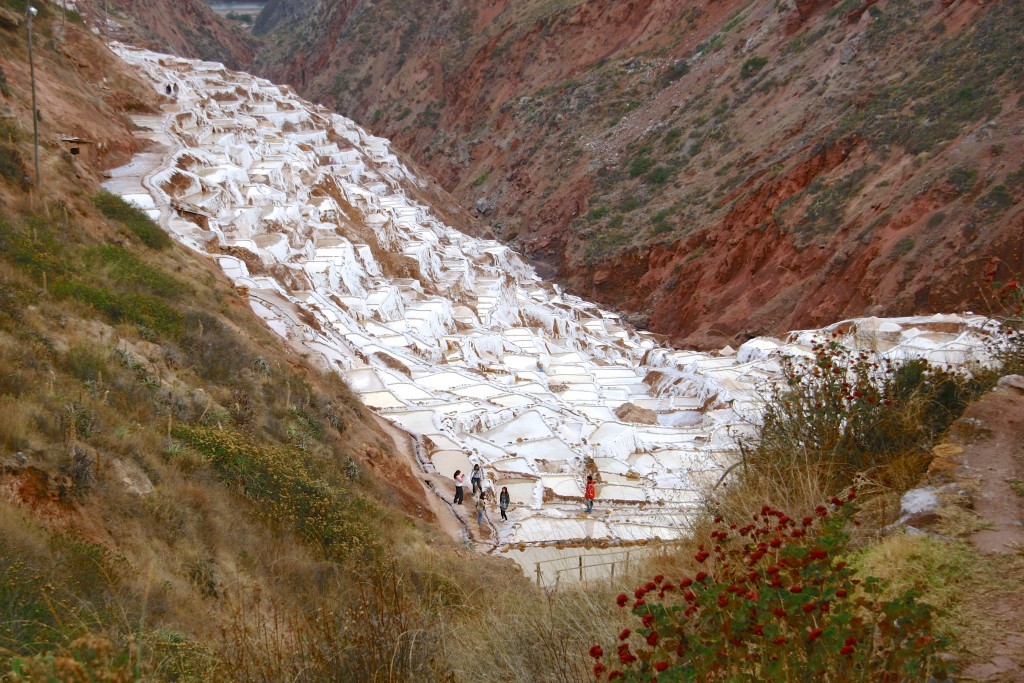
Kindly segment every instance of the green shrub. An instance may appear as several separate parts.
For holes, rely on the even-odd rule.
[[[911,252],[915,245],[915,241],[913,237],[908,236],[901,239],[894,245],[890,255],[891,258],[896,259],[902,258]]]
[[[750,78],[758,72],[768,63],[768,58],[761,56],[757,56],[750,58],[743,63],[740,74],[742,78]]]
[[[104,190],[99,193],[92,198],[93,203],[107,218],[118,221],[146,245],[151,248],[159,250],[169,247],[172,243],[170,237],[145,212],[130,204],[118,196]]]
[[[592,209],[588,212],[587,217],[590,221],[594,221],[598,220],[602,218],[608,214],[609,210],[607,206],[600,206]]]
[[[631,178],[635,178],[645,174],[655,163],[653,159],[648,155],[646,151],[640,151],[631,161],[629,166],[628,173]]]
[[[25,170],[21,156],[17,149],[8,144],[0,143],[0,176],[10,181],[21,182],[25,176]]]
[[[932,608],[913,589],[884,600],[885,584],[875,577],[857,578],[855,571],[839,558],[848,547],[849,536],[843,530],[852,517],[853,491],[844,499],[832,498],[833,510],[818,505],[814,514],[798,521],[766,505],[752,519],[730,524],[716,517],[711,547],[700,546],[694,559],[707,569],[673,582],[660,575],[636,589],[632,596],[620,594],[615,602],[622,608],[630,607],[634,626],[623,629],[607,656],[600,644],[590,648],[596,679],[628,681],[774,681],[818,680],[857,682],[877,681],[942,680],[947,672],[939,656],[946,641],[934,629]]]
[[[644,180],[648,185],[661,186],[667,183],[672,177],[674,173],[673,169],[667,166],[659,165],[650,170],[645,176]]]
[[[871,467],[884,465],[896,457],[928,444],[961,414],[966,405],[985,389],[983,381],[934,368],[921,359],[899,364],[866,352],[851,351],[832,339],[817,341],[812,348],[814,355],[812,359],[785,358],[781,364],[785,385],[775,387],[767,398],[762,426],[757,440],[745,445],[746,456],[752,463],[772,462],[782,467],[788,462],[794,467],[819,466],[839,484],[849,482],[855,474]]]
[[[929,229],[934,229],[941,225],[946,219],[946,214],[940,211],[931,215],[928,219],[926,224]]]
[[[662,71],[659,77],[660,84],[664,87],[674,82],[689,73],[690,69],[688,61],[683,59],[676,60]]]
[[[999,185],[994,188],[978,201],[977,205],[987,213],[994,215],[1001,214],[1013,204],[1013,198],[1008,189],[1005,185]]]
[[[952,169],[947,175],[948,181],[952,184],[958,195],[962,195],[971,191],[976,183],[977,177],[977,172],[974,168],[963,166],[959,166]]]
[[[140,325],[171,337],[179,336],[182,328],[183,316],[177,309],[170,305],[161,297],[139,292],[118,291],[102,286],[92,286],[79,279],[62,279],[53,283],[51,293],[60,298],[72,299],[87,305],[104,314],[113,322],[129,322]]]

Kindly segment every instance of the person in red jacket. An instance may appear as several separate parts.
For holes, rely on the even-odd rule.
[[[592,475],[588,475],[584,496],[586,504],[586,511],[588,514],[592,513],[594,501],[596,494],[596,485],[593,479]]]

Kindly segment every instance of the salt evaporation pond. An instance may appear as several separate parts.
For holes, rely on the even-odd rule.
[[[350,120],[297,97],[289,89],[215,63],[189,60],[118,45],[115,51],[162,92],[171,83],[179,94],[161,115],[135,116],[142,135],[160,145],[113,172],[107,188],[143,208],[180,242],[215,259],[236,285],[247,290],[253,310],[297,352],[318,360],[324,369],[340,373],[368,406],[418,439],[422,470],[447,476],[480,463],[489,489],[508,487],[514,504],[505,523],[494,509],[489,515],[490,552],[509,552],[530,576],[540,567],[546,584],[574,574],[568,567],[583,552],[607,569],[621,553],[639,553],[638,544],[683,538],[704,491],[734,462],[736,441],[757,423],[765,384],[778,378],[781,354],[808,355],[815,336],[841,330],[839,340],[852,348],[870,348],[893,358],[918,357],[951,366],[979,357],[983,317],[949,315],[844,321],[824,330],[793,332],[786,339],[758,338],[716,354],[673,349],[623,323],[619,317],[541,280],[522,257],[495,241],[468,236],[443,223],[419,198],[424,184],[391,152],[389,141],[369,134]],[[584,515],[582,497],[587,473],[600,482],[594,515]],[[653,415],[653,424],[627,421],[638,414]]]

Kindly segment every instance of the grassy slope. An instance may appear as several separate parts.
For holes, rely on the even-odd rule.
[[[40,675],[73,667],[66,656],[131,678],[279,680],[301,674],[303,680],[337,679],[340,671],[357,680],[413,678],[471,680],[481,668],[494,678],[573,680],[580,676],[590,623],[608,611],[606,599],[585,608],[564,595],[540,613],[530,605],[541,597],[516,569],[450,544],[433,526],[415,520],[421,512],[405,481],[378,481],[363,464],[371,458],[392,473],[404,467],[373,427],[361,405],[340,380],[289,354],[213,264],[172,243],[142,215],[99,189],[96,169],[61,153],[55,141],[60,123],[46,115],[60,105],[70,121],[105,118],[110,124],[92,139],[117,141],[126,156],[130,124],[100,100],[43,101],[42,192],[29,187],[31,149],[23,30],[0,24],[0,39],[10,48],[0,105],[6,113],[0,146],[0,565],[0,675],[11,666]],[[90,89],[82,55],[105,52],[94,38],[72,22],[63,40],[41,41],[37,75],[47,90]],[[108,56],[106,99],[149,107],[144,90]],[[37,35],[55,35],[52,9],[36,21]],[[481,646],[493,656],[482,664],[469,656]],[[568,623],[555,641],[547,638],[556,623]],[[505,624],[500,633],[487,626],[499,614]],[[16,1],[2,0],[0,7],[20,14]]]
[[[620,586],[543,596],[506,566],[449,545],[394,504],[398,497],[361,467],[364,457],[388,457],[388,450],[344,385],[289,355],[213,265],[164,240],[140,216],[99,191],[91,170],[61,155],[52,143],[55,132],[43,118],[45,191],[35,194],[22,184],[29,152],[20,33],[0,26],[0,38],[12,51],[0,105],[12,112],[0,139],[0,157],[8,170],[0,180],[0,613],[0,647],[6,663],[19,656],[38,671],[73,665],[39,654],[56,652],[124,673],[156,679],[203,680],[229,676],[244,680],[337,679],[340,670],[357,680],[411,679],[565,681],[585,679],[587,645],[612,641],[622,618],[610,599]],[[942,572],[921,572],[934,564],[935,551],[894,551],[891,543],[869,550],[905,581],[918,575],[935,601],[964,615],[967,625],[984,625],[985,613],[970,606],[985,591],[940,594],[946,576],[962,583],[995,577],[997,566],[943,549]],[[71,54],[45,47],[42,56],[48,87],[80,87],[87,74]],[[105,75],[118,86],[106,96],[111,102],[141,102],[142,90],[110,62]],[[70,103],[79,119],[95,117],[105,103],[86,99]],[[128,135],[125,122],[107,108],[109,140]],[[96,55],[103,51],[84,32],[67,42]],[[675,571],[694,571],[686,555],[669,566]]]

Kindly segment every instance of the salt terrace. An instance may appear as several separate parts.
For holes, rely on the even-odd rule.
[[[839,329],[841,342],[896,358],[921,357],[948,367],[978,357],[983,317],[947,315],[896,319],[865,318],[838,323],[823,331],[795,332],[783,340],[761,337],[715,354],[673,349],[623,323],[619,317],[541,280],[523,258],[498,242],[467,236],[441,222],[418,198],[424,185],[390,149],[389,141],[371,135],[348,119],[298,98],[288,89],[214,63],[192,61],[117,45],[117,53],[162,91],[172,84],[176,101],[159,114],[135,116],[135,122],[158,147],[112,173],[106,187],[141,207],[182,243],[215,259],[237,286],[246,288],[253,310],[297,351],[342,374],[367,405],[417,438],[421,469],[447,477],[480,463],[492,491],[507,485],[514,503],[509,522],[488,521],[491,551],[559,545],[624,545],[682,537],[704,492],[734,459],[737,439],[753,433],[766,385],[779,375],[781,354],[808,355],[815,336]],[[594,515],[583,514],[582,496],[587,473],[600,482]]]

